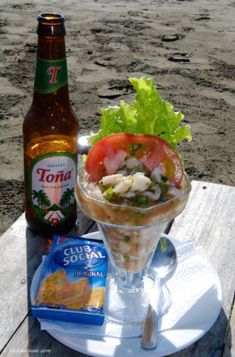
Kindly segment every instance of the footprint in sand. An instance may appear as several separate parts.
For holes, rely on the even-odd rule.
[[[210,16],[206,15],[202,15],[200,16],[196,18],[195,17],[195,21],[200,21],[209,20],[212,18]]]
[[[32,3],[28,2],[30,3],[20,4],[22,5],[17,4],[13,4],[12,7],[14,9],[20,9],[21,10],[22,9],[29,8],[33,6],[33,3]]]
[[[174,54],[168,58],[169,61],[181,63],[188,63],[190,62],[189,55],[188,53],[176,53]]]
[[[35,53],[37,49],[37,45],[36,44],[26,43],[25,46],[27,52],[30,53]]]
[[[171,34],[167,35],[163,35],[161,38],[162,41],[167,42],[171,42],[179,40],[185,37],[185,35],[181,34]]]
[[[8,21],[5,19],[1,19],[0,17],[0,34],[5,34],[6,32],[4,28],[4,27],[8,25]]]

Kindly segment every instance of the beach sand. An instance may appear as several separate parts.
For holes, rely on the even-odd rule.
[[[182,111],[185,116],[185,123],[191,124],[193,140],[180,145],[179,150],[183,155],[186,170],[190,178],[231,185],[235,184],[234,152],[235,134],[235,102],[234,98],[235,86],[235,44],[234,1],[230,0],[127,0],[86,0],[46,1],[0,0],[0,39],[1,43],[0,60],[0,159],[1,163],[0,178],[1,200],[0,207],[1,233],[5,231],[24,210],[23,154],[22,141],[22,125],[24,116],[29,108],[32,99],[36,57],[36,28],[37,24],[36,17],[39,12],[59,12],[65,14],[67,31],[66,42],[69,76],[70,100],[80,122],[81,133],[97,129],[99,125],[101,107],[118,104],[121,99],[128,101],[133,99],[134,93],[128,81],[128,77],[145,75],[153,78],[162,97],[172,103],[177,111]]]

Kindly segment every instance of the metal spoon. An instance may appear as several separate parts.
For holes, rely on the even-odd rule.
[[[158,244],[150,264],[149,271],[150,274],[158,276],[162,283],[170,278],[170,277],[173,273],[177,265],[177,255],[176,250],[173,244],[170,240],[170,239],[164,236],[162,236]]]
[[[172,275],[176,268],[177,264],[177,256],[175,248],[172,242],[166,237],[161,237],[151,262],[149,269],[149,273],[154,276],[157,276],[153,286],[152,293],[150,297],[150,302],[148,308],[147,316],[145,321],[144,330],[141,342],[141,347],[147,350],[150,350],[156,348],[158,344],[158,340],[157,336],[160,326],[160,322],[161,318],[164,313],[164,309],[160,311],[156,305],[158,299],[155,297],[155,292],[159,290],[161,283],[163,284]]]

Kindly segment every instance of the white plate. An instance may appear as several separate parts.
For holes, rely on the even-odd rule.
[[[210,267],[210,282],[213,287],[208,294],[204,294],[203,298],[198,299],[197,303],[190,310],[186,312],[180,320],[180,324],[176,324],[177,327],[167,329],[166,327],[159,334],[159,343],[157,349],[150,351],[143,350],[140,346],[140,338],[132,338],[122,339],[104,336],[99,338],[95,337],[87,338],[83,335],[68,333],[49,329],[47,332],[61,343],[79,352],[93,356],[102,357],[127,357],[129,356],[142,357],[146,356],[151,357],[159,357],[169,355],[185,348],[192,344],[203,336],[207,332],[217,319],[221,309],[222,303],[222,290],[220,281],[216,272],[209,261],[205,263]],[[94,232],[83,236],[87,238],[100,239],[100,232]],[[177,249],[182,243],[177,240],[168,236],[172,241]],[[31,289],[31,297],[34,284],[38,271],[37,271],[32,282]],[[168,311],[169,315],[171,310]]]

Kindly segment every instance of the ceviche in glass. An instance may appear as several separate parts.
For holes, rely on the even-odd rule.
[[[110,124],[114,133],[101,129],[96,136],[94,143],[85,159],[80,159],[79,164],[76,188],[76,199],[81,210],[88,216],[96,221],[105,243],[112,266],[112,270],[107,280],[106,313],[106,318],[119,323],[134,324],[142,324],[145,318],[151,287],[155,278],[148,274],[147,268],[159,241],[161,234],[169,222],[182,212],[187,202],[191,188],[190,182],[186,174],[181,160],[172,143],[167,142],[163,137],[149,133],[140,133],[132,128],[132,132],[117,130]],[[145,84],[145,91],[150,85],[158,95],[152,81],[141,77],[139,85]],[[121,115],[115,106],[113,114],[119,116],[119,124]]]

